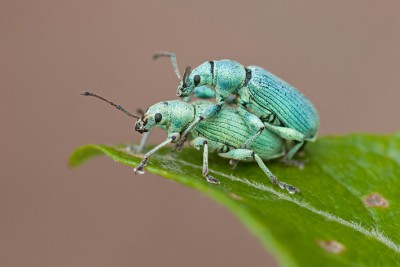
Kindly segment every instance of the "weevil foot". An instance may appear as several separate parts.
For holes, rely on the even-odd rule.
[[[285,189],[291,194],[293,194],[297,192],[297,193],[301,193],[300,189],[299,189],[284,182],[279,182],[278,184],[281,189]]]
[[[286,165],[291,166],[297,167],[302,170],[303,169],[304,169],[305,164],[309,161],[305,160],[297,160],[287,159],[283,159],[281,162]]]
[[[177,142],[172,150],[172,151],[176,151],[175,150],[179,152],[181,152],[185,142],[186,142],[187,138],[184,138],[182,139]]]
[[[231,166],[231,168],[232,170],[236,168],[239,161],[237,160],[233,160],[232,158],[229,162],[229,163]]]
[[[142,163],[137,167],[133,169],[133,170],[135,174],[143,174],[145,173],[144,168],[145,164],[142,164]]]
[[[214,184],[220,184],[220,181],[217,179],[209,175],[206,175],[205,177],[207,181],[208,182]]]

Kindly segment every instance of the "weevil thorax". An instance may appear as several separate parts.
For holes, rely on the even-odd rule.
[[[148,109],[142,117],[138,119],[135,125],[135,130],[141,133],[150,131],[154,126],[157,126],[164,129],[167,129],[169,133],[176,132],[182,132],[194,119],[194,108],[191,104],[177,100],[171,101],[165,101],[155,104],[148,108]]]
[[[225,98],[232,94],[238,93],[238,90],[244,86],[246,82],[246,70],[244,66],[238,62],[231,60],[220,60],[215,62],[214,67],[215,68],[214,73],[214,84],[216,92],[223,98]]]
[[[214,62],[212,61],[208,61],[203,63],[197,67],[188,75],[187,79],[180,81],[180,83],[178,87],[177,94],[180,97],[186,97],[191,95],[196,87],[200,86],[205,85],[213,86],[214,68]]]

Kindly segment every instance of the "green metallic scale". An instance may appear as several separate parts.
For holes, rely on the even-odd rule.
[[[200,122],[189,131],[189,134],[192,139],[190,143],[194,148],[199,149],[203,148],[203,176],[211,183],[219,184],[219,181],[209,174],[208,163],[208,152],[216,152],[219,156],[233,160],[244,161],[254,160],[270,180],[274,184],[278,184],[281,188],[285,189],[290,193],[300,192],[300,190],[284,182],[278,180],[276,176],[267,168],[263,161],[281,157],[285,154],[286,142],[276,134],[268,130],[263,131],[247,148],[241,148],[241,145],[253,135],[236,109],[226,106],[221,109],[219,113],[205,121]],[[135,173],[144,173],[144,168],[148,160],[156,151],[170,143],[175,143],[179,141],[183,132],[191,125],[198,115],[207,111],[213,104],[207,101],[198,101],[191,103],[184,102],[179,100],[160,102],[150,107],[141,117],[132,114],[112,102],[97,95],[84,91],[81,95],[94,96],[106,101],[131,116],[137,118],[135,126],[135,130],[141,133],[148,133],[152,128],[156,126],[167,131],[168,135],[166,140],[145,154],[141,163],[134,169]]]
[[[284,158],[284,162],[296,164],[291,158],[303,145],[307,141],[314,141],[319,127],[319,118],[316,110],[309,100],[295,88],[269,72],[257,66],[250,66],[246,67],[237,62],[230,60],[207,61],[197,67],[192,72],[190,67],[186,68],[184,75],[181,79],[174,54],[166,52],[155,54],[154,58],[165,56],[170,58],[180,82],[177,93],[179,97],[189,97],[197,87],[204,86],[214,87],[216,94],[216,104],[198,116],[183,136],[177,147],[182,147],[186,135],[196,124],[217,114],[227,98],[233,94],[237,96],[237,110],[248,126],[255,132],[241,147],[246,148],[266,129],[270,130],[286,140],[293,141],[294,145]]]

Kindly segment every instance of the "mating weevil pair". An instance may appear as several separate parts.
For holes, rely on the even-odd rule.
[[[269,72],[257,66],[250,66],[246,67],[235,61],[229,60],[207,61],[197,67],[191,71],[191,67],[186,67],[183,77],[181,78],[174,53],[162,52],[155,55],[155,59],[159,57],[169,57],[171,61],[177,76],[180,81],[177,93],[179,97],[189,97],[198,86],[207,86],[214,87],[216,95],[216,104],[197,117],[193,124],[189,126],[179,142],[178,147],[182,146],[190,129],[202,120],[214,115],[219,111],[228,97],[233,94],[237,95],[237,110],[249,127],[256,130],[254,135],[249,138],[241,147],[246,149],[262,133],[265,128],[275,133],[283,139],[293,141],[295,144],[283,158],[283,162],[291,164],[297,164],[291,160],[294,155],[303,145],[307,141],[314,141],[319,127],[319,121],[317,111],[309,100],[295,88]]]
[[[219,113],[205,121],[196,124],[189,133],[193,139],[190,143],[194,148],[199,149],[203,148],[203,175],[209,183],[220,184],[217,179],[209,175],[208,162],[208,152],[216,152],[222,157],[240,161],[255,160],[261,169],[267,176],[273,184],[278,184],[282,189],[286,189],[290,193],[300,192],[300,190],[284,182],[278,180],[267,167],[262,160],[269,160],[283,156],[285,152],[285,141],[271,131],[265,131],[246,149],[239,148],[252,134],[236,109],[228,106],[221,109]],[[199,115],[213,105],[210,101],[197,101],[190,103],[178,100],[160,102],[150,107],[141,117],[133,114],[127,111],[120,106],[98,95],[88,92],[80,93],[85,96],[93,96],[101,99],[109,103],[130,116],[134,117],[138,119],[135,125],[135,130],[141,133],[148,133],[156,126],[166,130],[168,134],[166,140],[145,154],[139,166],[134,169],[135,173],[143,173],[148,160],[157,151],[168,144],[177,142],[181,138],[181,134],[195,119]]]

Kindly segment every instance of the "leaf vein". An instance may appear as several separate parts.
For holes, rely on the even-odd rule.
[[[271,187],[261,183],[253,182],[247,179],[242,178],[216,171],[210,170],[211,172],[226,178],[230,180],[243,183],[249,186],[262,191],[270,193],[282,200],[286,200],[323,217],[328,220],[341,224],[361,233],[367,236],[375,239],[396,252],[400,254],[400,244],[396,243],[377,229],[368,229],[359,223],[355,221],[348,221],[335,215],[325,211],[319,210],[307,202],[299,200],[290,196],[286,192],[282,193],[277,191]],[[175,159],[173,160],[178,161],[182,164],[193,167],[193,168],[202,169],[202,167],[179,159]]]

